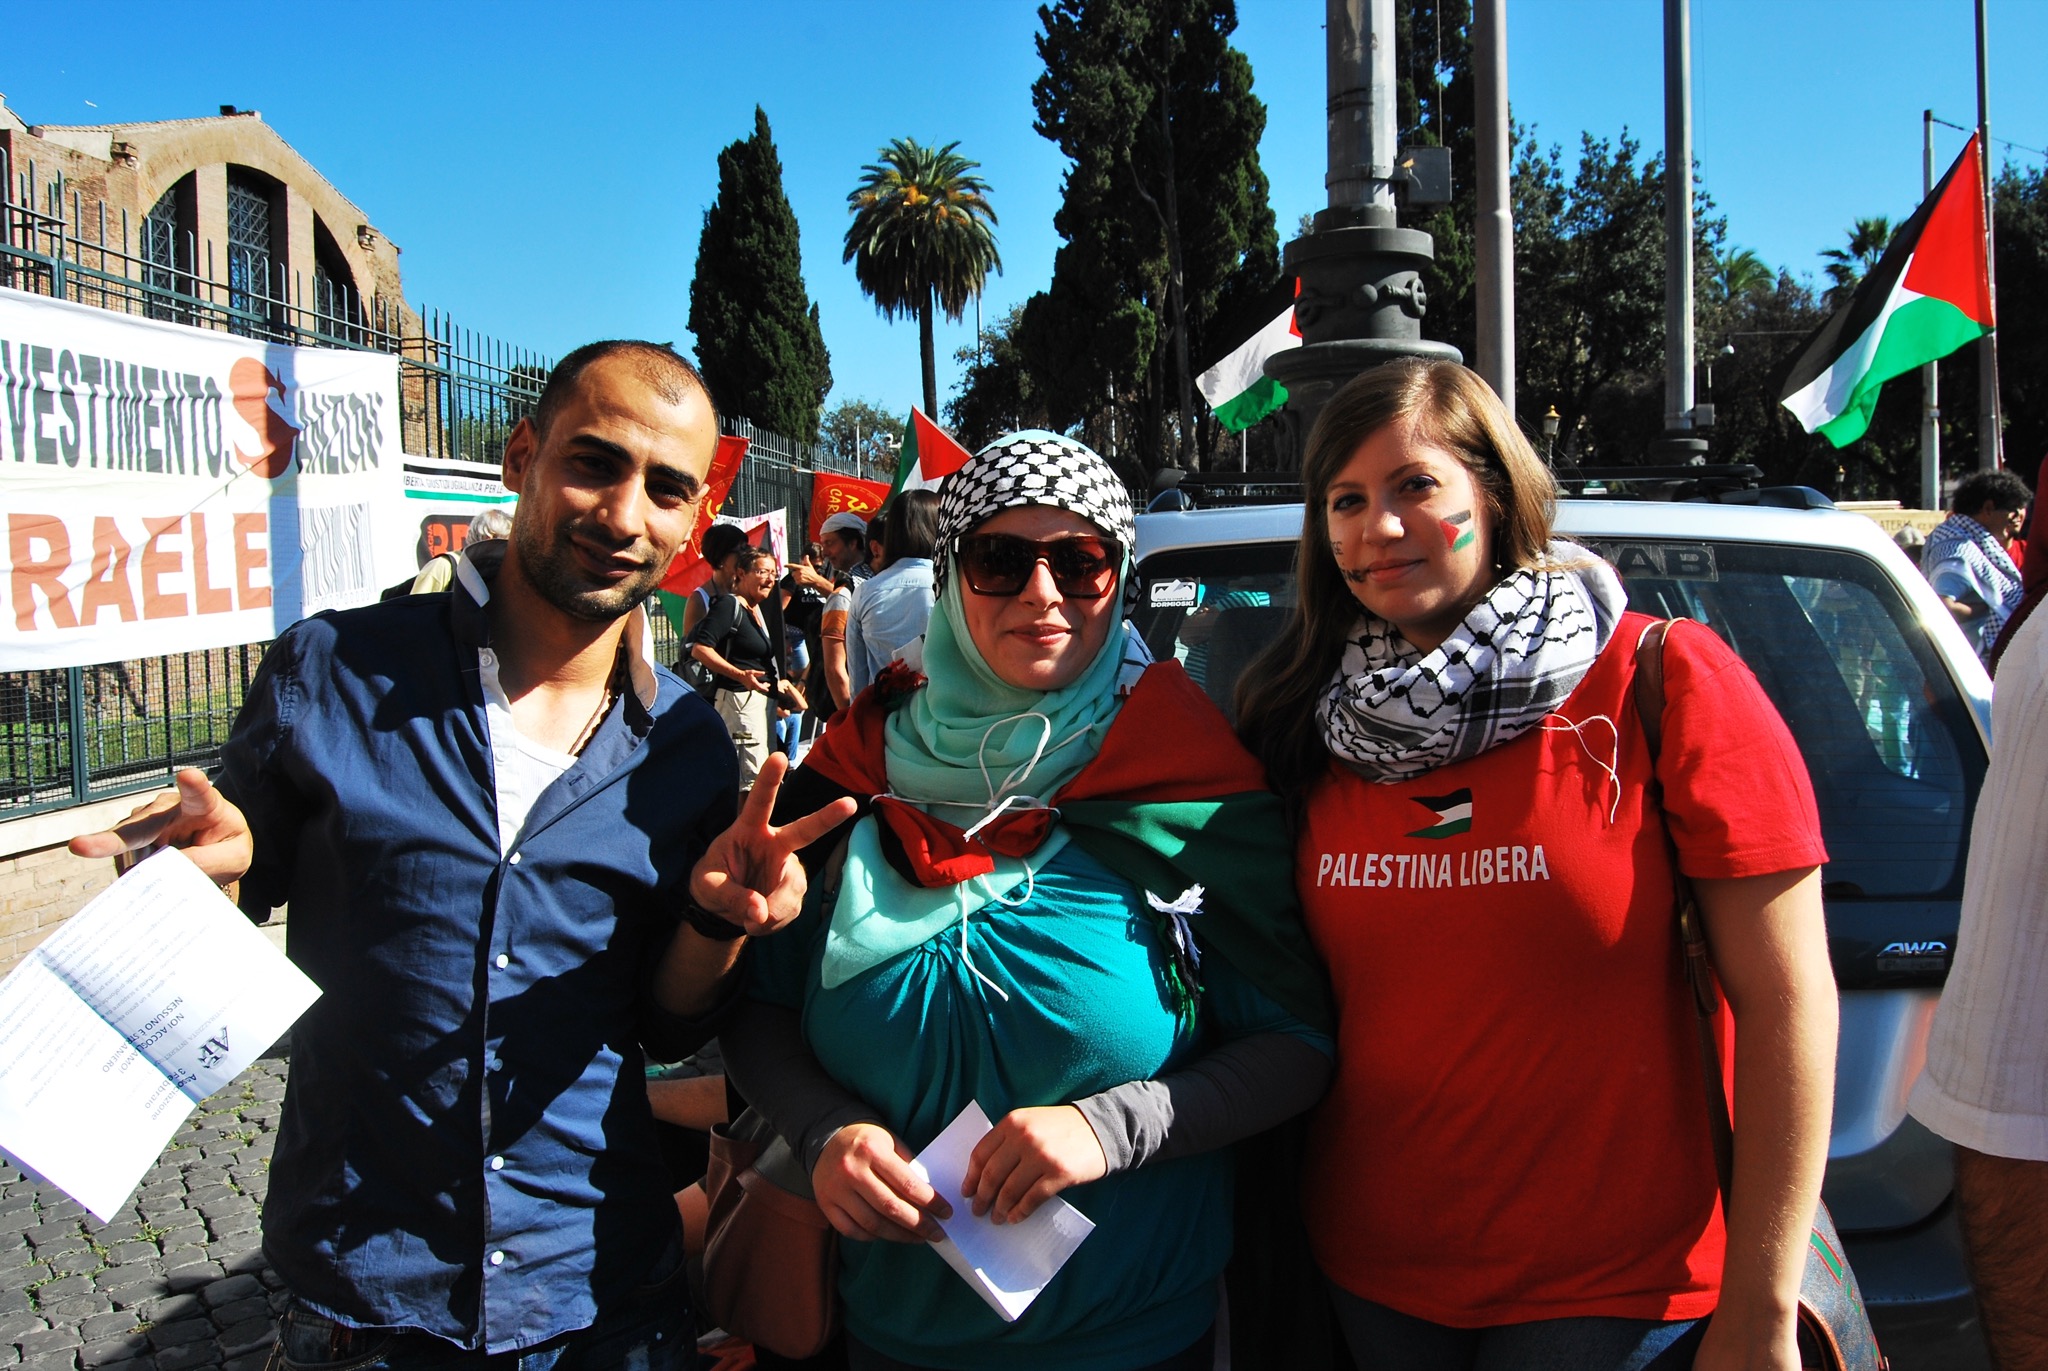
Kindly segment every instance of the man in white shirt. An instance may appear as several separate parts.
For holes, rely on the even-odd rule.
[[[1983,1321],[1995,1364],[2003,1368],[2048,1367],[2048,1169],[2048,616],[2035,614],[2023,621],[2003,651],[1994,698],[1994,745],[1971,840],[1956,958],[1934,1021],[1926,1066],[1911,1096],[1910,1111],[1932,1130],[1956,1143],[1957,1198]]]

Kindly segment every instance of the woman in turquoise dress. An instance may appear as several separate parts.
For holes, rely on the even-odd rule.
[[[789,930],[755,944],[750,1002],[723,1038],[735,1084],[805,1159],[821,1207],[840,1234],[840,1289],[853,1369],[1061,1367],[1063,1371],[1206,1371],[1212,1362],[1219,1279],[1232,1245],[1230,1144],[1302,1112],[1321,1095],[1331,1070],[1326,990],[1295,909],[1284,818],[1257,765],[1177,662],[1153,664],[1122,614],[1134,532],[1128,496],[1102,458],[1073,440],[1035,430],[997,440],[946,481],[941,500],[936,609],[915,670],[900,662],[834,722],[781,797],[786,813],[852,794],[861,812],[811,851],[812,904]],[[966,1205],[1000,1223],[1021,1221],[1055,1193],[1096,1226],[1021,1317],[1003,1320],[931,1248],[939,1219]],[[936,1194],[911,1159],[973,1102],[996,1124],[974,1151],[962,1195]]]

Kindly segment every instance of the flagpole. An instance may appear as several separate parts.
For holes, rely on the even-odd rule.
[[[1995,213],[1988,103],[1987,0],[1976,0],[1976,44],[1978,100],[1978,145],[1981,187],[1984,202],[1986,267],[1996,321]],[[2001,416],[1996,327],[1979,341],[1979,468],[1994,471],[2002,465],[2000,450]]]
[[[1921,473],[1919,507],[1928,510],[1941,509],[1938,362],[1929,362],[1921,368],[1923,388],[1921,447]],[[1923,110],[1923,200],[1931,196],[1935,179],[1934,119],[1931,109]]]

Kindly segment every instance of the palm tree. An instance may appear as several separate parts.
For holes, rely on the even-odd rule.
[[[1726,303],[1745,299],[1753,295],[1767,293],[1775,283],[1776,276],[1752,249],[1740,249],[1723,253],[1714,261],[1710,281],[1711,289],[1718,302]]]
[[[846,233],[843,260],[854,263],[857,280],[886,319],[914,314],[919,323],[925,413],[937,414],[933,309],[958,322],[970,302],[981,293],[989,270],[1002,271],[993,230],[997,218],[987,199],[991,188],[971,172],[981,164],[956,154],[957,142],[935,149],[901,137],[878,151],[878,162],[864,166],[862,181],[847,197],[853,221]]]
[[[1869,270],[1875,267],[1891,241],[1894,231],[1888,217],[1858,218],[1849,233],[1847,248],[1825,249],[1820,255],[1828,261],[1825,270],[1833,284],[1826,293],[1826,302],[1831,308],[1847,300]]]

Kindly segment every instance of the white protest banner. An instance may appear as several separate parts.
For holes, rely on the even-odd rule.
[[[0,289],[0,594],[0,669],[57,668],[261,641],[311,612],[366,603],[413,564],[414,529],[405,520],[396,358],[381,353],[290,347]]]
[[[466,545],[470,524],[484,511],[498,507],[510,515],[517,499],[501,482],[501,453],[492,453],[490,462],[460,457],[438,459],[407,453],[403,457],[405,503],[402,516],[414,540],[413,565],[418,568],[442,553],[459,551]]]
[[[762,514],[747,516],[719,516],[715,522],[735,525],[742,529],[753,546],[764,548],[774,555],[778,574],[788,566],[787,514],[785,509],[779,508]]]

